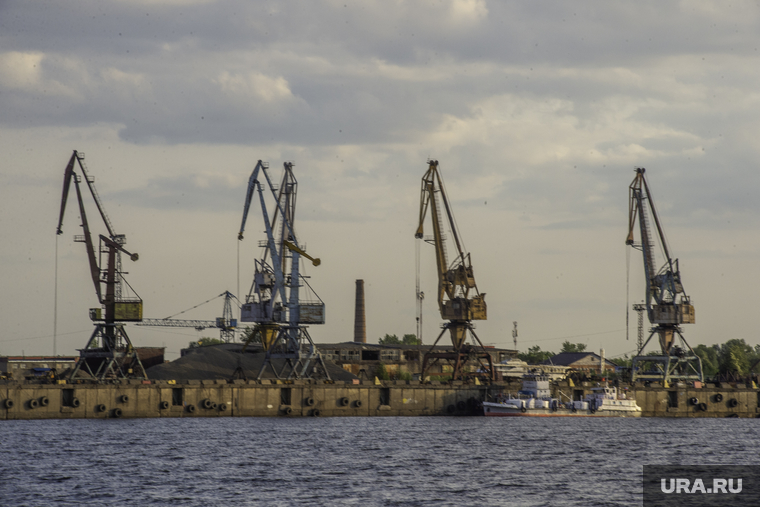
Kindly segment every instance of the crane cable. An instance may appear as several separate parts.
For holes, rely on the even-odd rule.
[[[417,323],[417,338],[419,345],[422,345],[422,305],[420,281],[420,245],[422,240],[418,238],[415,240],[416,252],[415,266],[416,272],[416,292],[415,297],[416,301],[417,313],[416,317]]]
[[[237,271],[236,276],[237,286],[237,290],[236,294],[240,294],[240,242],[239,240],[236,242],[237,246]]]
[[[626,247],[626,340],[629,340],[629,312],[630,306],[629,302],[630,286],[630,249]]]
[[[56,234],[55,247],[55,266],[54,273],[55,271],[54,290],[54,302],[53,331],[53,355],[57,357],[57,312],[58,280],[58,239],[60,235]]]
[[[192,307],[165,318],[161,320],[164,320],[171,319],[176,316],[199,307],[224,295],[225,294],[221,294],[219,295],[214,297],[208,300],[198,304]]]

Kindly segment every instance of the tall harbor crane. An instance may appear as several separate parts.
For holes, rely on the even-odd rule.
[[[266,353],[258,378],[270,367],[277,378],[330,378],[321,355],[312,340],[304,324],[325,324],[325,305],[309,285],[301,270],[301,257],[309,259],[315,267],[320,264],[320,259],[311,257],[297,238],[294,228],[297,190],[297,181],[293,173],[293,164],[289,162],[284,163],[284,172],[279,188],[273,184],[268,171],[268,164],[259,160],[250,176],[238,239],[242,241],[249,210],[254,194],[258,194],[265,228],[266,240],[259,243],[263,250],[262,258],[255,260],[254,278],[251,288],[241,309],[241,322],[255,322],[254,330],[251,336],[258,336]],[[275,203],[271,218],[266,204],[264,182],[268,186]],[[301,287],[309,289],[311,297],[303,298]]]
[[[703,380],[701,360],[685,340],[680,325],[695,323],[694,308],[682,285],[678,261],[671,256],[646,178],[644,168],[635,168],[636,175],[629,188],[629,229],[626,244],[640,250],[643,254],[645,281],[645,305],[648,318],[653,327],[649,336],[632,360],[632,380],[655,380],[667,382],[674,380]],[[658,271],[655,256],[655,244],[651,229],[648,212],[654,221],[656,232],[665,262]],[[644,355],[644,350],[654,334],[659,337],[660,355]],[[640,233],[640,243],[634,243],[634,228],[638,218]]]
[[[169,317],[162,319],[144,319],[135,325],[140,326],[163,327],[175,327],[194,328],[198,331],[208,328],[218,328],[220,331],[220,340],[225,343],[231,343],[235,341],[235,333],[237,326],[237,319],[233,318],[233,314],[231,300],[236,297],[228,291],[225,292],[194,307],[195,308],[220,297],[224,297],[223,316],[218,317],[214,320],[197,320],[175,319]]]
[[[419,221],[419,225],[414,237],[423,239],[423,225],[429,208],[433,230],[433,237],[430,241],[435,248],[435,252],[438,280],[437,300],[441,316],[445,322],[442,326],[442,331],[424,357],[422,371],[423,377],[429,367],[436,363],[447,361],[452,367],[452,379],[456,380],[463,379],[465,375],[464,366],[469,361],[478,363],[480,372],[486,372],[491,379],[495,379],[492,359],[475,333],[472,320],[487,320],[487,310],[484,293],[479,292],[475,281],[470,255],[465,250],[458,231],[438,167],[438,161],[430,159],[428,169],[422,179]],[[446,249],[443,216],[444,212],[453,238],[457,256],[450,263]],[[452,352],[433,352],[434,348],[446,331],[449,332],[453,348]],[[480,347],[465,343],[469,334]]]
[[[124,294],[126,288],[132,289],[124,278],[121,263],[121,253],[125,254],[133,261],[138,261],[138,254],[129,252],[124,247],[127,237],[116,233],[106,213],[92,178],[87,172],[84,154],[74,150],[65,170],[57,234],[62,234],[63,220],[71,182],[74,182],[84,234],[75,236],[74,240],[85,244],[91,275],[98,301],[103,307],[90,309],[90,317],[95,323],[95,329],[85,347],[80,350],[80,358],[71,376],[72,380],[81,369],[100,381],[124,378],[147,378],[145,371],[124,327],[124,322],[138,322],[142,320],[142,301],[136,294],[129,296]],[[99,234],[99,249],[95,248],[80,186],[82,179],[86,182],[107,231],[107,235]]]

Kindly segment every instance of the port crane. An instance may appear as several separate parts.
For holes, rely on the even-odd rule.
[[[127,251],[124,247],[126,240],[125,235],[116,233],[102,203],[94,184],[94,178],[87,173],[84,153],[74,150],[65,170],[57,234],[62,234],[64,216],[71,183],[74,183],[80,214],[83,234],[74,237],[74,241],[85,243],[91,276],[100,307],[89,309],[90,318],[95,322],[95,329],[85,347],[80,350],[80,359],[71,374],[73,380],[81,369],[100,381],[125,378],[146,379],[146,373],[124,326],[123,322],[138,322],[142,320],[143,301],[136,294],[128,296],[124,294],[125,288],[132,289],[123,277],[121,254],[125,254],[133,261],[138,261],[138,254]],[[99,234],[99,244],[96,251],[80,185],[83,180],[87,185],[107,231],[107,235]]]
[[[223,316],[218,317],[214,320],[198,320],[176,319],[169,317],[162,319],[144,319],[135,325],[140,326],[163,327],[175,327],[194,328],[198,331],[208,328],[218,328],[220,333],[220,340],[225,343],[231,343],[235,341],[235,333],[237,326],[237,319],[233,318],[232,303],[232,299],[237,299],[231,292],[225,291],[217,296],[194,307],[195,308],[220,297],[224,297]]]
[[[470,254],[466,252],[460,238],[438,166],[438,160],[429,160],[428,169],[422,178],[419,223],[415,236],[418,240],[422,240],[424,235],[423,228],[428,209],[432,220],[433,236],[429,241],[435,248],[435,252],[438,280],[437,299],[440,313],[444,321],[441,332],[423,359],[422,376],[433,364],[445,362],[452,366],[452,380],[462,380],[465,376],[464,366],[469,361],[479,363],[479,372],[486,372],[490,379],[495,379],[492,358],[474,331],[473,320],[487,320],[487,309],[484,293],[479,293],[474,277]],[[443,213],[445,214],[454,242],[456,253],[455,259],[449,263],[445,241]],[[452,352],[434,352],[434,348],[446,331],[449,332],[453,348]],[[480,347],[465,343],[469,334]]]
[[[683,289],[678,260],[671,257],[670,252],[643,168],[635,168],[635,177],[629,188],[629,229],[626,244],[641,251],[643,255],[645,280],[645,306],[648,319],[653,326],[649,336],[640,347],[632,362],[632,380],[657,381],[668,383],[672,380],[704,380],[701,361],[683,336],[680,324],[692,324],[696,321],[694,307]],[[657,236],[665,261],[658,271],[655,256],[655,243],[651,228],[649,212],[654,223]],[[660,354],[644,355],[644,350],[654,335],[659,337]],[[640,234],[640,244],[634,241],[635,224],[638,219]]]
[[[251,337],[258,336],[266,353],[265,358],[257,378],[261,378],[267,368],[271,368],[277,378],[330,378],[321,355],[311,339],[305,324],[325,324],[325,306],[310,286],[301,269],[302,257],[311,261],[315,267],[322,261],[309,255],[297,237],[294,228],[297,191],[297,181],[293,173],[293,164],[285,161],[283,176],[279,187],[274,184],[270,176],[268,163],[259,160],[249,179],[241,225],[238,239],[242,240],[250,207],[256,193],[259,198],[265,229],[266,239],[258,244],[264,249],[261,258],[255,259],[254,278],[248,294],[241,308],[241,321],[256,323]],[[271,218],[265,198],[265,184],[269,190],[275,203]],[[302,298],[302,287],[308,288],[311,298]]]

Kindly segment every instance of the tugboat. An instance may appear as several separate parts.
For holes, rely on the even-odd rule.
[[[551,397],[550,384],[550,376],[541,373],[523,375],[522,387],[517,396],[499,397],[493,402],[486,401],[482,403],[485,416],[497,417],[561,417],[565,416],[578,417],[640,417],[642,412],[634,399],[630,399],[624,394],[620,394],[617,388],[606,385],[594,387],[584,400],[562,402],[561,399]]]

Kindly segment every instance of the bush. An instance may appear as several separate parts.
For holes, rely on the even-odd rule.
[[[384,364],[383,363],[379,363],[375,368],[375,377],[376,377],[380,380],[389,380],[390,378],[386,368]]]

